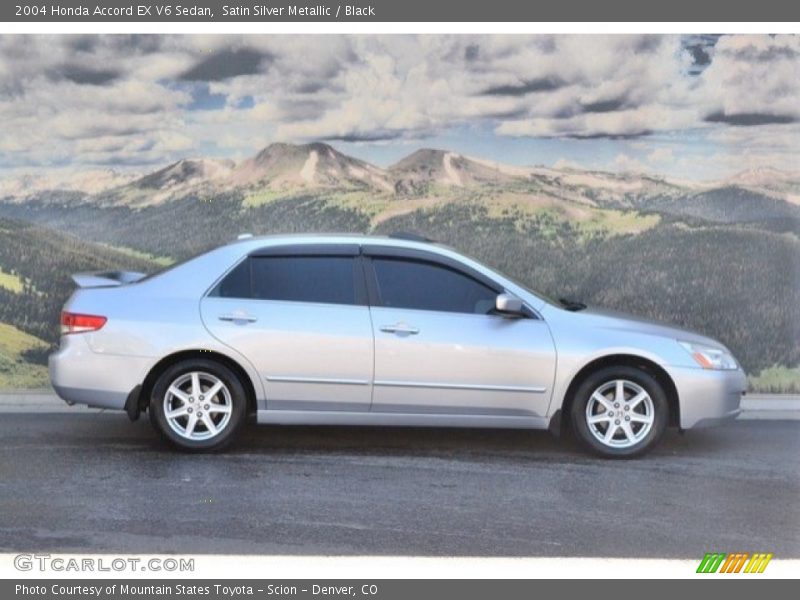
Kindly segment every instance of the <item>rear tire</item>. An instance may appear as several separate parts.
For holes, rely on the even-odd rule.
[[[150,400],[149,411],[151,423],[166,441],[179,449],[192,452],[220,451],[234,441],[246,419],[247,407],[247,395],[241,382],[231,370],[216,361],[203,359],[189,359],[172,365],[161,374],[153,387]]]
[[[668,421],[668,404],[665,391],[655,378],[645,371],[634,367],[619,366],[604,368],[589,375],[578,388],[571,409],[572,426],[577,438],[586,449],[605,458],[631,458],[643,455],[656,445],[665,431]]]

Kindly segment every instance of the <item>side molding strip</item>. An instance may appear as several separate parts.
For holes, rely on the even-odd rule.
[[[267,376],[266,380],[270,382],[283,383],[328,384],[351,385],[370,385],[368,380],[333,378],[302,377],[284,376]]]
[[[492,391],[516,392],[537,393],[545,393],[547,389],[543,387],[523,386],[481,385],[482,384],[457,384],[407,381],[377,380],[373,384],[377,386],[394,387],[408,387],[421,388],[444,389],[469,390]]]

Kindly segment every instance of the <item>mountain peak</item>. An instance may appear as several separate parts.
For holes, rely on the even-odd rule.
[[[161,189],[177,187],[197,181],[206,181],[218,179],[227,176],[233,168],[234,163],[226,159],[198,158],[186,158],[177,161],[163,168],[138,179],[132,184],[141,189]]]
[[[389,167],[390,171],[402,170],[417,165],[429,165],[440,162],[448,152],[444,150],[432,148],[421,148],[408,155]]]
[[[452,151],[430,148],[421,148],[389,167],[389,172],[393,174],[397,181],[395,187],[397,192],[403,194],[415,194],[424,193],[432,186],[461,187],[483,183],[495,183],[529,175],[529,169],[505,165],[463,155]]]
[[[316,152],[319,154],[342,155],[331,146],[325,143],[319,142],[315,142],[303,144],[295,144],[283,142],[273,142],[262,149],[255,155],[254,160],[261,161],[290,156],[305,155],[311,152]]]
[[[777,168],[769,166],[759,166],[746,170],[740,171],[728,180],[731,182],[743,185],[764,185],[790,181],[797,182],[800,178],[800,173],[781,170]]]
[[[278,190],[300,187],[306,188],[311,187],[371,187],[389,191],[393,189],[387,180],[383,170],[363,161],[343,154],[326,143],[318,142],[298,144],[278,142],[267,146],[250,159],[244,161],[237,167],[234,177],[235,183],[246,187],[258,186]]]

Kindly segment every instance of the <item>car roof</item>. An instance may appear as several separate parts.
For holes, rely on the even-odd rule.
[[[412,234],[370,235],[365,234],[325,233],[298,233],[296,234],[275,234],[245,237],[232,241],[229,245],[245,244],[256,249],[259,245],[274,246],[302,244],[373,244],[392,247],[455,251],[445,245],[426,238]]]

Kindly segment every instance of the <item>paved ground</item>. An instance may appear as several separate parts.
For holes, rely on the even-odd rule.
[[[145,419],[132,425],[123,414],[110,412],[14,413],[0,411],[0,551],[202,553],[666,557],[697,558],[707,551],[768,550],[783,558],[800,557],[800,421],[752,420],[683,435],[670,431],[657,451],[643,460],[620,462],[600,461],[580,453],[570,441],[557,441],[544,432],[463,430],[250,427],[235,450],[222,455],[190,456],[169,451],[158,441]]]

